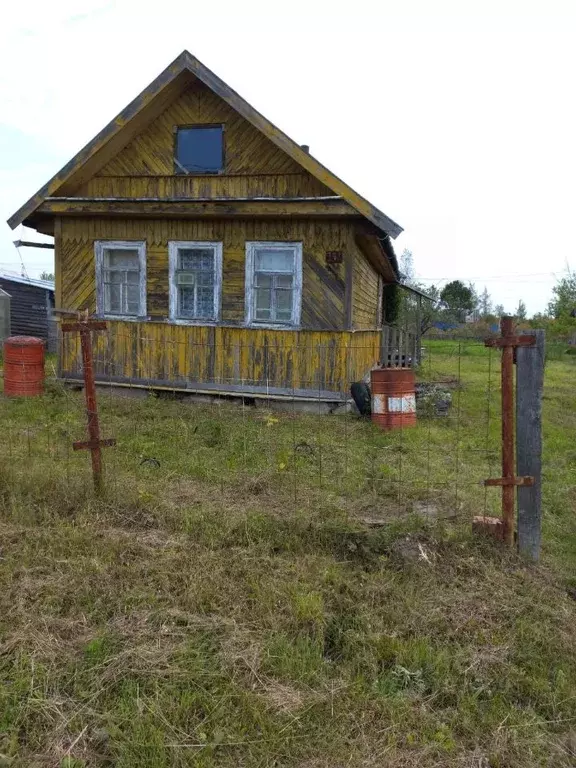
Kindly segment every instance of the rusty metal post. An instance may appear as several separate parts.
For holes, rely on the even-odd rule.
[[[514,391],[514,348],[531,346],[535,345],[535,335],[514,336],[513,317],[507,317],[501,318],[501,337],[485,339],[485,346],[502,348],[501,373],[502,426],[502,477],[484,480],[484,486],[498,486],[502,488],[502,517],[501,524],[502,534],[501,538],[509,545],[513,545],[515,528],[515,487],[530,486],[534,484],[534,476],[516,476],[515,471]],[[496,525],[493,530],[498,530]]]
[[[81,348],[83,363],[87,421],[91,455],[94,484],[96,492],[101,492],[103,483],[102,472],[102,462],[100,440],[100,434],[93,364],[93,356],[91,332],[88,326],[83,326],[80,331]]]
[[[514,347],[505,345],[502,349],[501,372],[502,423],[502,478],[512,480],[515,476],[514,404]],[[515,486],[511,484],[503,484],[502,492],[503,539],[508,545],[513,545],[514,541]],[[504,339],[513,335],[513,318],[507,316],[501,318],[501,334]]]
[[[93,361],[92,339],[91,335],[92,331],[103,330],[107,327],[105,322],[86,319],[75,323],[62,324],[62,332],[79,331],[83,364],[83,373],[86,405],[88,433],[89,437],[88,441],[77,441],[73,443],[73,450],[87,449],[91,451],[91,456],[94,486],[96,493],[101,493],[103,489],[102,458],[101,447],[115,445],[115,439],[100,439],[100,434]]]

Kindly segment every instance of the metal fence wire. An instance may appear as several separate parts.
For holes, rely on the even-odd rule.
[[[349,371],[358,371],[374,350],[362,344],[348,346],[344,360],[330,359],[334,352],[315,345],[298,349],[298,359],[317,360],[344,372],[338,377],[315,373],[309,381],[294,369],[292,390],[275,393],[281,349],[255,362],[252,349],[238,349],[239,360],[248,362],[244,378],[230,375],[228,352],[214,345],[183,345],[174,340],[172,350],[156,339],[141,337],[132,359],[130,374],[120,377],[118,355],[106,329],[94,343],[93,364],[97,382],[97,404],[102,438],[117,442],[103,451],[104,493],[126,493],[183,508],[207,499],[221,504],[224,516],[229,505],[295,512],[320,505],[373,526],[398,517],[413,516],[431,521],[469,520],[476,515],[499,515],[500,489],[484,487],[483,480],[498,475],[501,451],[500,354],[478,338],[424,339],[416,374],[417,424],[413,427],[384,431],[357,411],[351,398]],[[82,390],[83,367],[79,333],[68,333],[68,357],[76,361],[73,375],[62,375],[55,356],[48,356],[46,394],[37,398],[1,398],[5,431],[0,457],[6,471],[42,473],[91,492],[90,460],[85,451],[73,451],[73,442],[88,440],[85,399]],[[190,366],[203,366],[208,372],[201,384],[185,382],[164,366],[162,387],[148,385],[141,371],[150,370],[151,360],[190,359]]]

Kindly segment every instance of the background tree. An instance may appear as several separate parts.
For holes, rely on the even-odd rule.
[[[576,343],[576,274],[569,269],[566,276],[558,281],[553,290],[553,296],[548,305],[547,311],[548,315],[547,319],[542,316],[535,316],[531,321],[532,327],[542,327],[546,329],[548,338],[564,341],[571,340],[572,343]]]
[[[440,318],[440,291],[435,285],[425,287],[424,291],[431,299],[422,298],[419,314],[420,320],[420,334],[424,334],[433,327],[435,322]]]
[[[459,321],[463,323],[467,315],[475,310],[477,299],[471,287],[465,285],[461,280],[454,280],[446,285],[442,290],[440,294],[440,300],[443,307],[447,313]]]
[[[415,277],[413,253],[408,249],[404,249],[399,258],[399,269],[402,282],[409,284]]]
[[[43,280],[50,281],[54,281],[54,274],[50,272],[44,271],[40,274],[40,279]]]
[[[429,299],[415,295],[407,291],[400,289],[400,306],[396,323],[401,327],[413,329],[419,324],[422,335],[432,328],[435,321],[439,319],[441,313],[439,305],[439,290],[433,285],[427,285],[418,281],[415,275],[413,252],[405,248],[399,258],[399,269],[402,283],[429,296]]]
[[[485,285],[483,292],[480,295],[478,301],[478,307],[481,319],[485,319],[492,314],[492,301],[490,295]]]
[[[472,314],[472,318],[475,322],[480,318],[479,307],[480,298],[475,286],[473,282],[469,282],[468,286],[471,292],[473,306],[472,310],[468,314]]]
[[[567,276],[561,279],[553,289],[553,297],[548,305],[548,313],[556,319],[571,317],[574,310],[576,310],[576,274],[569,270]]]
[[[398,325],[401,319],[403,303],[403,292],[399,285],[394,283],[384,285],[383,293],[383,322],[390,325]]]
[[[525,302],[521,299],[520,299],[515,313],[515,317],[519,320],[526,320],[527,316],[527,312]]]
[[[531,326],[535,328],[544,327],[549,324],[551,320],[550,316],[546,313],[536,313],[530,318],[530,322]]]
[[[504,315],[506,314],[505,310],[504,305],[500,304],[497,304],[494,308],[494,313],[497,319],[499,319]]]

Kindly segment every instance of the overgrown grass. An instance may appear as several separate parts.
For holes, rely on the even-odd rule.
[[[576,551],[574,362],[548,361],[545,404],[545,549],[542,567],[531,567],[500,547],[469,538],[470,515],[498,507],[498,490],[485,494],[478,481],[498,471],[498,357],[475,345],[433,342],[420,377],[449,383],[454,397],[449,418],[423,418],[416,429],[388,436],[353,416],[298,416],[220,403],[204,406],[151,397],[141,401],[101,395],[102,434],[118,438],[118,448],[105,450],[106,493],[97,499],[91,489],[88,455],[71,452],[70,443],[85,433],[82,396],[53,384],[44,399],[0,402],[4,430],[0,459],[0,765],[23,766],[341,766],[459,766],[501,768],[574,765],[576,758],[576,604],[570,594]]]

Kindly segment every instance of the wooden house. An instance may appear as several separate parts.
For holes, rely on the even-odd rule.
[[[342,399],[351,382],[362,377],[379,359],[384,285],[398,282],[398,269],[391,241],[403,230],[394,222],[317,161],[306,147],[295,143],[186,50],[41,189],[8,220],[12,228],[22,224],[54,237],[57,308],[84,311],[108,321],[108,331],[97,335],[96,374],[101,383],[259,396]],[[74,379],[82,373],[78,342],[69,335],[60,344],[59,369],[63,378]]]

